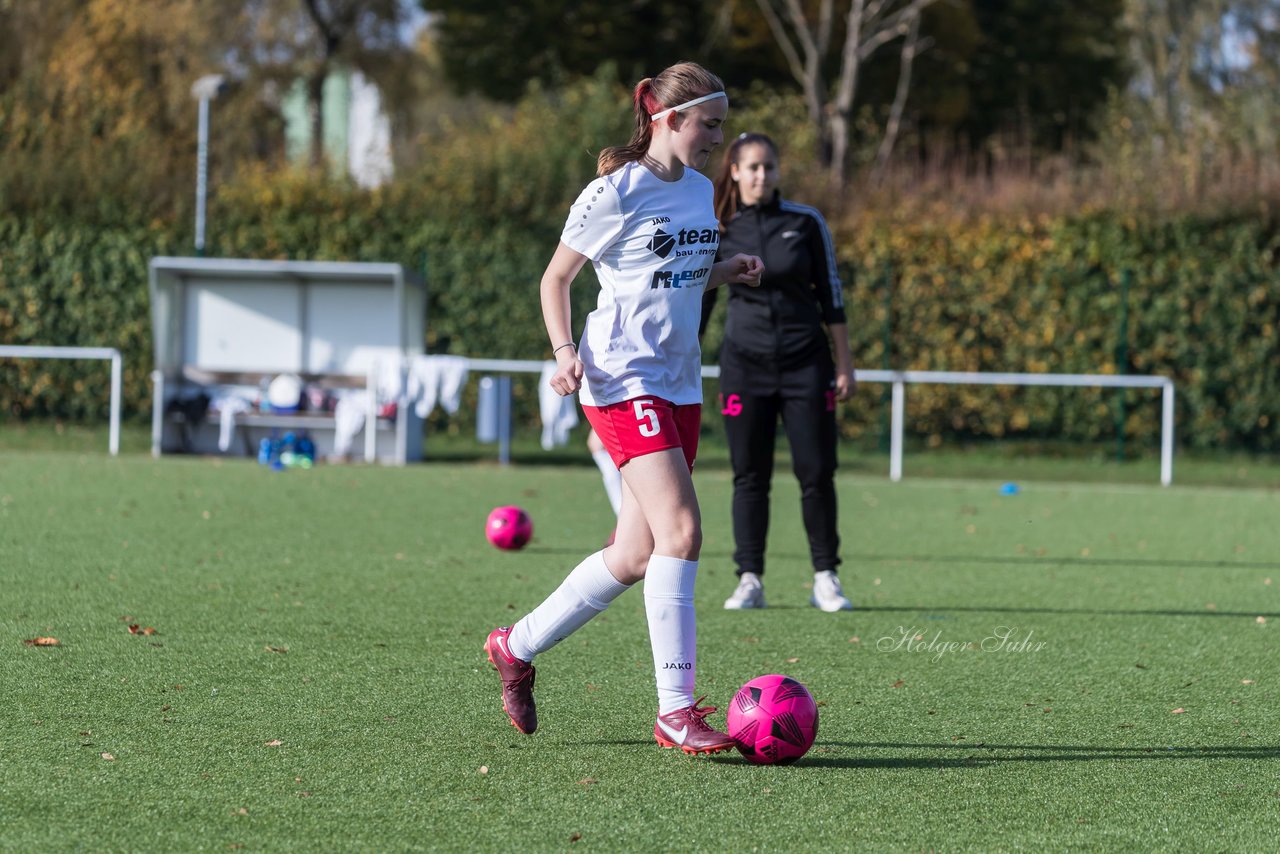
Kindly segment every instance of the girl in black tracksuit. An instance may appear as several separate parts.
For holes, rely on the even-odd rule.
[[[836,402],[848,397],[856,383],[847,336],[846,318],[831,236],[819,211],[784,199],[777,193],[778,161],[776,146],[762,134],[743,134],[729,147],[716,188],[716,208],[722,231],[717,258],[744,252],[760,256],[766,269],[759,286],[729,285],[728,310],[720,356],[720,399],[734,475],[733,523],[738,586],[725,608],[764,608],[762,584],[776,433],[779,417],[789,439],[794,472],[800,483],[802,513],[815,575],[811,603],[827,612],[852,608],[835,573],[840,561],[834,474],[836,467]],[[718,288],[704,295],[703,328],[715,303]]]

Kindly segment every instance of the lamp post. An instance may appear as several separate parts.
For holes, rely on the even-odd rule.
[[[192,94],[199,101],[196,206],[195,237],[195,251],[197,256],[204,255],[205,239],[205,213],[207,193],[208,128],[209,102],[225,90],[226,84],[224,75],[212,74],[200,78],[192,85]]]

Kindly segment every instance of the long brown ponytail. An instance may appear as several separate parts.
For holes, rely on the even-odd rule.
[[[695,62],[680,62],[666,69],[655,77],[642,79],[636,86],[633,93],[633,106],[635,114],[635,127],[630,141],[626,145],[604,148],[598,157],[597,174],[601,176],[614,172],[627,163],[640,160],[648,151],[652,138],[652,115],[670,107],[676,106],[699,97],[724,90],[721,79]]]

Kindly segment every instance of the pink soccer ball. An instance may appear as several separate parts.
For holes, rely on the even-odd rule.
[[[727,712],[728,733],[737,743],[739,751],[750,761],[757,764],[790,764],[802,757],[813,744],[818,728],[818,709],[814,698],[802,683],[786,675],[772,674],[754,678],[742,686],[733,698]]]
[[[533,532],[533,525],[530,517],[522,508],[515,506],[500,506],[492,510],[487,519],[485,531],[487,538],[492,545],[503,550],[517,550],[523,548],[531,539]]]

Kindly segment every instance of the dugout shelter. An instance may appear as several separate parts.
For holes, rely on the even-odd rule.
[[[403,400],[404,367],[425,351],[426,285],[397,264],[174,257],[154,257],[148,265],[154,347],[152,455],[175,452],[254,454],[262,438],[287,432],[308,432],[319,455],[332,455],[338,426],[333,407],[316,401],[358,400],[363,416],[353,448],[353,458],[397,464],[422,459],[422,421]],[[264,402],[267,385],[282,375],[296,376],[307,386],[298,408],[274,407]],[[235,440],[223,449],[229,425]],[[206,412],[198,405],[204,397],[212,404]]]

